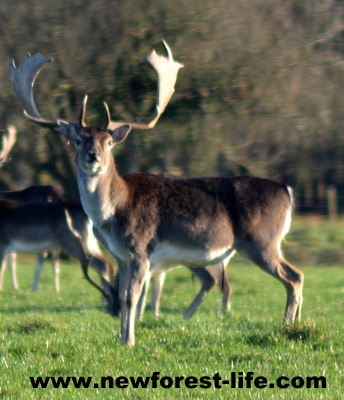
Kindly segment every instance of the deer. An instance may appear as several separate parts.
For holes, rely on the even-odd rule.
[[[65,199],[61,189],[55,186],[51,185],[32,185],[20,190],[6,190],[0,191],[0,199],[5,199],[25,202],[28,203],[36,203],[55,202],[64,201]]]
[[[49,185],[32,185],[21,190],[9,190],[0,192],[0,199],[14,200],[29,203],[60,202],[64,202],[66,209],[70,209],[73,203],[73,208],[70,213],[74,227],[80,236],[84,243],[84,247],[92,257],[91,265],[96,269],[99,275],[109,281],[113,275],[113,271],[112,267],[105,259],[100,248],[89,227],[87,222],[87,218],[80,205],[76,202],[66,199],[61,190],[55,186]],[[229,300],[231,291],[229,282],[222,270],[222,266],[218,264],[214,266],[210,266],[205,269],[200,269],[189,267],[190,271],[201,281],[201,288],[198,294],[182,316],[184,320],[191,318],[201,303],[216,284],[223,294],[221,310],[224,312],[229,310],[230,304]],[[152,284],[153,288],[152,293],[151,308],[157,318],[159,315],[161,293],[165,277],[164,273],[152,277]],[[58,240],[56,240],[56,247],[50,250],[51,259],[54,275],[55,289],[56,293],[60,291],[59,275],[60,270],[59,265],[59,258],[61,249],[58,245]],[[42,269],[47,252],[38,253],[34,277],[31,288],[33,292],[37,292]],[[10,253],[6,258],[10,268],[14,290],[18,290],[19,287],[16,274],[16,253]],[[140,302],[140,306],[137,313],[141,319],[146,301],[145,295]],[[5,263],[1,270],[0,279],[0,290],[2,287],[5,270]],[[119,302],[110,310],[110,314],[119,314]],[[147,285],[149,284],[150,276],[147,276]],[[41,221],[40,224],[47,222]]]
[[[112,152],[114,146],[124,142],[131,130],[144,130],[153,129],[173,95],[178,72],[183,65],[174,60],[170,47],[163,41],[168,56],[162,56],[153,51],[142,60],[151,65],[156,72],[158,81],[156,103],[153,115],[144,122],[112,121],[108,105],[104,103],[106,119],[104,125],[88,126],[85,121],[87,96],[83,99],[78,121],[50,120],[41,117],[33,98],[33,87],[36,76],[51,58],[45,57],[38,53],[32,56],[28,55],[18,67],[12,61],[12,86],[24,109],[25,115],[31,122],[58,132],[75,145],[77,180],[81,203],[86,213],[92,221],[95,235],[117,261],[119,274],[120,320],[120,342],[128,346],[135,346],[135,323],[137,306],[148,272],[153,274],[171,269],[176,265],[191,265],[199,268],[218,263],[225,265],[236,251],[281,282],[286,289],[287,297],[284,319],[285,323],[293,323],[301,317],[303,273],[286,261],[281,250],[281,242],[290,227],[294,201],[292,189],[283,183],[252,176],[188,178],[169,178],[138,172],[119,176]]]
[[[32,185],[21,190],[8,190],[0,192],[0,199],[14,200],[16,201],[28,203],[39,203],[63,201],[64,197],[62,191],[56,187],[51,185]],[[59,253],[61,252],[57,249],[51,249],[51,257],[54,275],[55,287],[56,292],[59,292],[60,288],[59,283]],[[37,260],[34,279],[31,290],[33,291],[37,291],[41,272],[46,255],[47,257],[47,252],[37,254]],[[16,253],[9,253],[6,259],[11,271],[12,283],[15,290],[19,289],[16,272],[17,258]],[[0,290],[2,289],[4,273],[5,273],[6,265],[5,260],[1,269],[0,280]]]
[[[9,258],[13,285],[15,289],[19,289],[16,274],[16,252],[33,253],[39,253],[35,274],[31,290],[37,291],[46,251],[50,251],[52,260],[56,293],[60,291],[59,276],[59,257],[61,250],[78,259],[82,264],[87,263],[86,259],[91,258],[91,265],[103,279],[111,279],[111,268],[105,259],[92,231],[91,224],[79,202],[65,199],[61,191],[50,185],[34,185],[18,191],[13,190],[0,192],[0,229],[1,233],[0,240],[1,267],[0,276],[0,289],[2,289],[4,273],[6,268],[5,255]],[[67,239],[70,242],[66,245]],[[82,253],[85,249],[86,254]]]

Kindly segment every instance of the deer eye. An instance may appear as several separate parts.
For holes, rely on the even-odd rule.
[[[74,144],[77,146],[80,146],[82,141],[80,140],[82,139],[78,138],[74,140]]]
[[[113,145],[113,141],[111,140],[109,140],[108,145],[111,146]]]

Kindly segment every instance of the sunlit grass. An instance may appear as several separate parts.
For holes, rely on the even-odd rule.
[[[237,255],[231,262],[227,272],[233,288],[232,312],[225,315],[219,315],[220,297],[218,289],[213,290],[192,319],[186,322],[182,322],[182,312],[197,293],[198,281],[192,280],[188,269],[175,270],[168,274],[162,298],[161,316],[157,321],[149,310],[142,321],[136,327],[136,347],[132,349],[119,344],[119,322],[104,312],[99,294],[82,278],[81,269],[75,261],[63,262],[61,268],[61,293],[55,294],[53,283],[53,273],[48,265],[44,267],[39,292],[31,293],[30,288],[34,270],[34,257],[20,256],[18,269],[19,291],[12,290],[8,273],[5,277],[4,289],[0,294],[1,301],[0,328],[0,399],[179,399],[183,398],[210,399],[214,397],[221,399],[342,399],[344,380],[343,338],[344,318],[344,268],[339,264],[320,265],[290,260],[305,273],[303,321],[296,326],[284,326],[282,320],[286,298],[285,290],[280,283]],[[95,383],[105,376],[150,376],[156,370],[162,376],[212,376],[217,372],[225,379],[230,378],[230,372],[254,372],[255,376],[262,375],[273,381],[280,376],[326,376],[328,389],[232,389],[228,386],[222,388],[140,389],[126,388],[52,389],[32,389],[29,376],[92,376]],[[314,238],[320,241],[321,228]],[[307,229],[300,226],[304,233],[307,237]]]

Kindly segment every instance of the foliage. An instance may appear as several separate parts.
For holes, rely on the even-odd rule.
[[[323,210],[326,200],[326,187],[336,185],[343,203],[343,108],[343,7],[339,1],[279,1],[267,0],[241,1],[215,0],[211,2],[184,0],[171,1],[143,0],[100,0],[96,2],[81,0],[59,2],[36,0],[25,2],[14,0],[0,4],[1,28],[0,56],[4,63],[0,73],[2,88],[0,95],[0,115],[3,129],[10,124],[15,124],[19,132],[19,139],[12,158],[2,171],[0,185],[15,187],[54,180],[60,182],[68,194],[76,195],[73,172],[73,151],[65,146],[61,137],[50,133],[43,134],[23,120],[18,102],[14,99],[8,80],[7,62],[13,57],[18,63],[27,52],[37,52],[54,57],[55,63],[47,67],[37,85],[37,100],[43,115],[52,118],[59,116],[75,120],[84,93],[90,94],[89,123],[101,123],[103,99],[108,101],[114,118],[143,118],[150,113],[154,100],[154,78],[147,69],[138,67],[137,61],[163,38],[171,45],[177,60],[186,64],[181,72],[175,96],[155,130],[151,132],[133,132],[127,142],[119,147],[116,154],[121,173],[140,170],[186,175],[231,174],[243,171],[243,165],[250,173],[285,181],[294,187],[300,205]]]

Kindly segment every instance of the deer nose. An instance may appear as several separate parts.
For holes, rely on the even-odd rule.
[[[88,152],[87,153],[87,161],[89,162],[93,162],[97,161],[99,156],[99,152],[95,150],[93,150]]]

